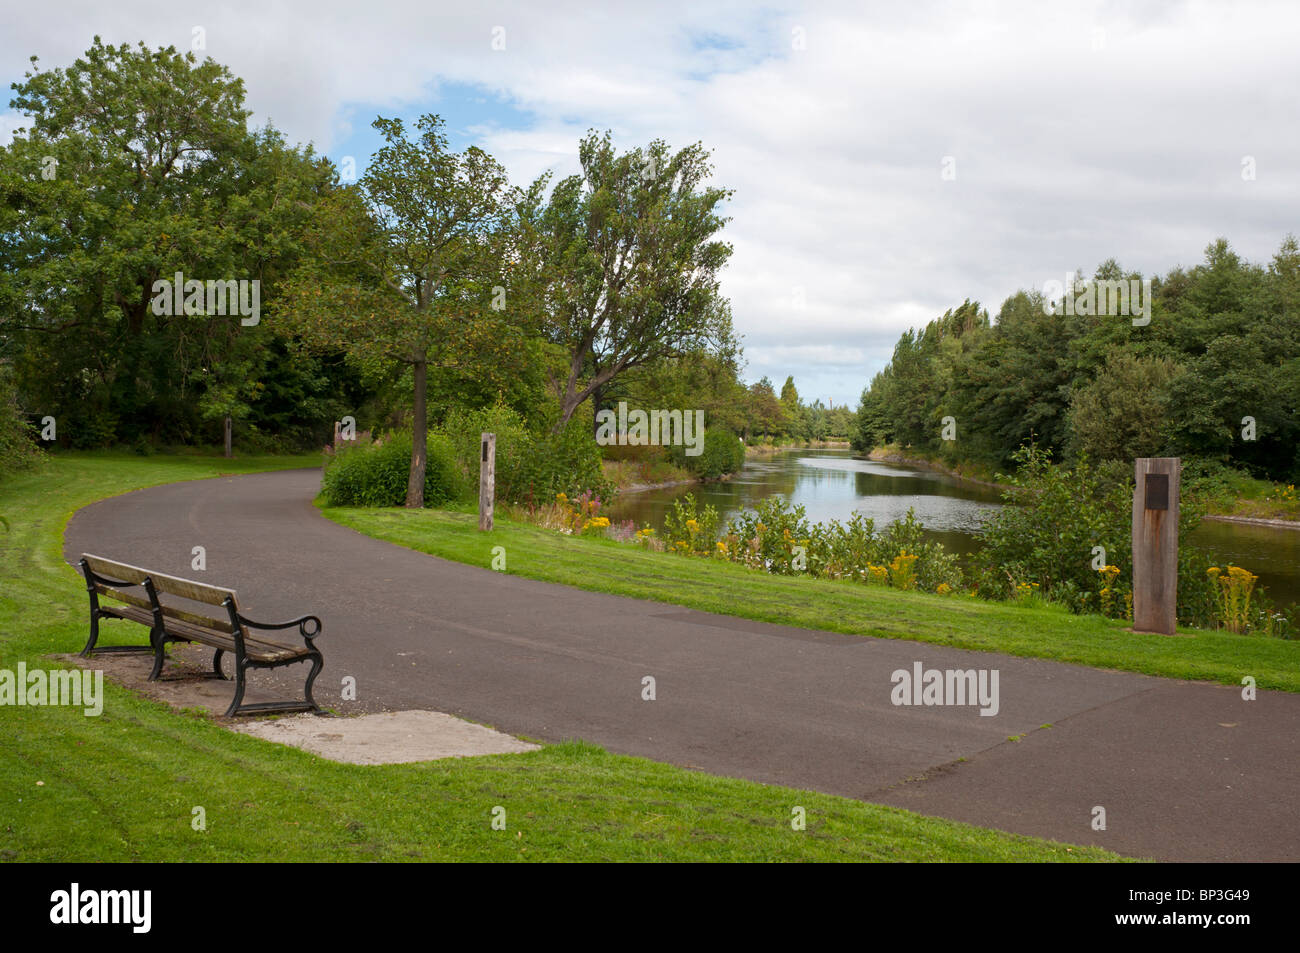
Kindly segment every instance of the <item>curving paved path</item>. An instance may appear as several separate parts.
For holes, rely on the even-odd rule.
[[[340,711],[422,709],[446,711],[539,740],[585,738],[609,749],[720,774],[829,792],[1013,831],[1167,860],[1295,861],[1300,858],[1300,695],[1265,692],[1249,703],[1232,687],[1160,679],[1036,660],[777,626],[532,581],[446,561],[365,537],[322,518],[311,505],[320,471],[300,470],[173,484],[105,500],[77,512],[66,531],[65,554],[71,563],[87,551],[191,577],[191,547],[206,546],[207,579],[237,588],[247,615],[274,620],[312,611],[322,617],[326,667],[317,685],[317,700]],[[983,718],[974,707],[894,707],[890,700],[892,671],[917,663],[939,669],[996,668],[1000,673],[1000,712]],[[358,702],[338,701],[342,676],[357,678]],[[656,701],[642,701],[642,677],[656,678]],[[1106,831],[1092,830],[1093,806],[1106,808]]]

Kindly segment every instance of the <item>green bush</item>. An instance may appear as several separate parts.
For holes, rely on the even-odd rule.
[[[481,433],[490,432],[496,435],[495,477],[497,499],[509,503],[544,503],[553,501],[559,492],[575,498],[586,492],[607,500],[612,494],[612,486],[604,476],[600,451],[587,420],[575,416],[558,435],[547,430],[532,432],[518,413],[502,405],[473,411],[454,411],[442,426],[452,444],[461,473],[471,486],[477,484],[481,459]]]
[[[409,433],[398,433],[381,442],[342,450],[326,465],[322,480],[322,496],[330,506],[401,506],[405,501],[411,464],[412,438]],[[460,496],[464,488],[463,479],[457,467],[451,443],[443,434],[429,433],[425,481],[424,506],[438,506]]]
[[[102,449],[114,446],[119,442],[119,419],[111,411],[90,404],[72,407],[70,412],[59,415],[57,423],[60,444],[79,450],[88,449]]]
[[[770,574],[795,575],[806,572],[815,576],[824,563],[824,533],[818,532],[814,543],[814,528],[808,523],[803,505],[791,507],[783,498],[773,497],[760,501],[754,508],[744,510],[728,522],[723,553],[729,558],[755,568],[765,568]],[[803,566],[796,565],[799,555],[796,551],[800,546],[803,551]]]
[[[0,476],[31,467],[40,457],[40,452],[33,441],[31,430],[23,418],[18,404],[16,392],[6,368],[0,366]]]
[[[673,445],[669,450],[669,456],[672,461],[705,479],[716,479],[726,474],[737,472],[745,463],[745,447],[737,435],[724,428],[706,428],[700,455],[690,456],[685,453],[686,447]]]
[[[955,555],[947,552],[941,543],[927,541],[924,537],[924,527],[915,517],[913,509],[909,507],[904,519],[891,521],[882,533],[877,535],[875,557],[878,564],[887,566],[900,556],[908,554],[918,557],[913,566],[918,589],[935,592],[942,583],[956,589],[961,583],[962,575]]]
[[[710,555],[714,553],[717,542],[719,518],[715,508],[706,504],[702,511],[698,510],[694,495],[689,493],[682,498],[677,498],[672,501],[673,510],[665,515],[664,539],[665,545],[675,551],[687,554]]]
[[[535,436],[513,484],[505,489],[513,499],[525,501],[549,501],[561,492],[574,496],[589,493],[602,499],[609,499],[613,494],[613,487],[604,476],[600,451],[588,421],[574,417],[560,433],[543,432]]]
[[[1051,464],[1049,452],[1035,446],[1025,446],[1011,455],[1018,466],[1016,475],[997,477],[1012,486],[1002,495],[1006,504],[980,530],[985,546],[976,561],[978,590],[983,596],[1005,599],[1016,595],[1015,586],[1036,583],[1044,597],[1067,601],[1075,611],[1100,611],[1103,588],[1115,588],[1093,565],[1095,546],[1105,548],[1105,564],[1118,567],[1120,581],[1131,581],[1131,484],[1103,480],[1092,465],[1084,458],[1071,470]]]
[[[1085,457],[1073,469],[1051,464],[1049,452],[1034,446],[1024,446],[1011,456],[1019,466],[1015,476],[997,476],[1012,486],[1003,496],[1006,505],[985,524],[981,533],[986,546],[977,558],[977,586],[982,595],[997,598],[1013,598],[1016,585],[1036,585],[1043,597],[1065,604],[1074,612],[1092,611],[1118,617],[1131,614],[1132,556],[1131,542],[1133,485],[1131,471],[1109,467],[1094,468]],[[1187,625],[1214,626],[1214,589],[1205,573],[1210,561],[1186,540],[1204,516],[1204,505],[1195,495],[1184,495],[1180,502],[1178,593],[1177,619]],[[1107,570],[1094,569],[1094,548],[1104,547]]]
[[[481,434],[487,432],[496,434],[495,465],[497,499],[507,502],[514,502],[505,491],[515,484],[531,450],[533,437],[522,416],[511,408],[499,405],[475,410],[452,410],[440,428],[452,445],[456,463],[467,486],[478,486],[481,460]]]

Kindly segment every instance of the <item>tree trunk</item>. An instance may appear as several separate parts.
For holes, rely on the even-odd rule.
[[[414,395],[412,428],[413,444],[412,455],[405,506],[416,508],[422,507],[424,503],[424,489],[427,460],[427,414],[426,401],[427,379],[427,359],[422,358],[413,364]]]
[[[597,435],[599,431],[599,415],[603,389],[597,389],[591,393],[592,407],[592,416],[593,436]]]
[[[572,369],[564,391],[560,396],[561,416],[551,431],[556,434],[562,432],[575,412],[585,400],[594,395],[598,408],[600,392],[620,373],[631,365],[625,361],[620,361],[612,367],[597,373],[592,381],[584,388],[578,388],[576,364]]]

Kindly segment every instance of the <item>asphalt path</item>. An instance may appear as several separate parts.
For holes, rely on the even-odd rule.
[[[245,615],[274,622],[310,612],[322,617],[325,669],[316,685],[317,701],[342,713],[426,709],[448,712],[544,742],[583,738],[606,748],[717,774],[832,793],[1024,834],[1104,847],[1129,855],[1180,861],[1294,861],[1300,858],[1300,696],[1268,691],[1247,702],[1238,688],[1149,677],[989,653],[773,625],[529,580],[440,559],[369,538],[326,520],[312,506],[320,471],[298,470],[171,484],[104,500],[75,513],[65,535],[65,555],[72,564],[85,551],[236,589]],[[894,705],[895,670],[997,670],[998,714],[981,716],[979,706]],[[302,685],[298,667],[250,677],[281,680],[290,692]],[[343,676],[356,678],[357,701],[341,700]],[[193,547],[205,548],[206,571],[192,570]],[[654,700],[646,700],[645,677],[654,678]]]

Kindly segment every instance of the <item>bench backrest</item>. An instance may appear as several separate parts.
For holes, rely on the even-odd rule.
[[[232,631],[229,614],[223,607],[227,597],[238,608],[235,590],[193,581],[127,564],[90,554],[83,554],[83,558],[92,572],[97,576],[133,585],[141,585],[148,578],[158,593],[171,595],[197,603],[215,606],[219,609],[210,614],[191,611],[166,604],[161,605],[163,614],[170,617],[220,629],[227,632]],[[147,599],[109,584],[97,581],[95,585],[96,591],[110,598],[145,609],[153,609],[151,602]]]

